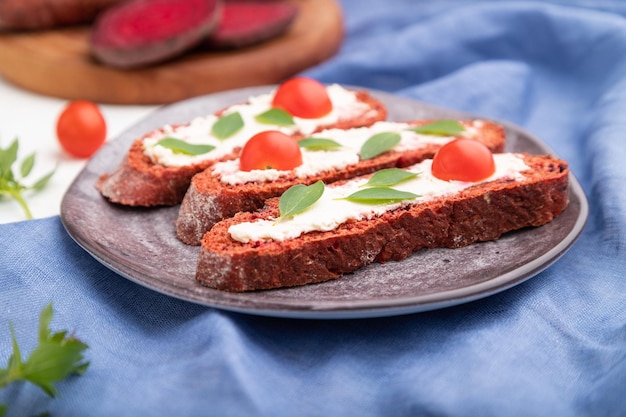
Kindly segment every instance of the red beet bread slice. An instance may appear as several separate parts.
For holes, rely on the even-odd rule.
[[[551,221],[565,209],[569,202],[568,164],[564,161],[550,156],[523,155],[524,162],[530,168],[522,173],[525,178],[518,180],[503,178],[490,182],[480,183],[453,194],[447,194],[384,213],[370,219],[348,221],[329,231],[316,231],[283,241],[267,240],[244,243],[234,240],[228,231],[230,226],[245,222],[277,219],[279,198],[269,200],[263,210],[254,213],[244,212],[216,224],[203,238],[195,279],[202,285],[226,291],[240,292],[301,285],[331,280],[375,262],[400,261],[421,249],[438,247],[457,248],[481,241],[496,240],[504,233],[522,228],[540,226]]]
[[[281,35],[286,31],[297,16],[299,10],[296,4],[287,2],[275,1],[233,0],[224,4],[222,17],[216,29],[207,39],[207,46],[221,49],[240,48],[264,42]]]
[[[96,186],[103,196],[113,203],[131,206],[139,206],[148,207],[166,205],[174,205],[181,202],[194,175],[206,169],[217,161],[236,158],[242,148],[233,149],[233,153],[214,159],[207,159],[198,163],[182,166],[168,166],[155,162],[145,155],[143,147],[143,139],[163,130],[156,129],[133,142],[130,149],[120,165],[112,173],[103,174],[98,180]],[[331,128],[345,129],[361,126],[367,126],[386,118],[387,112],[385,105],[366,91],[353,91],[357,102],[356,107],[344,109],[348,112],[340,115],[337,121],[326,125],[322,118],[315,131]],[[304,133],[296,131],[293,136],[301,137]],[[272,125],[267,125],[268,129],[272,129]],[[223,109],[215,114],[222,114]]]
[[[260,182],[248,182],[237,184],[230,184],[221,181],[221,175],[214,172],[211,166],[191,179],[191,184],[182,201],[176,225],[177,237],[183,242],[190,245],[199,245],[204,234],[216,223],[241,211],[252,211],[260,209],[267,199],[278,196],[294,185],[299,183],[308,185],[320,180],[327,184],[370,173],[384,168],[395,167],[405,167],[426,159],[432,158],[443,142],[424,142],[412,148],[401,150],[392,150],[374,158],[349,164],[341,169],[325,170],[302,177],[295,174],[295,170],[272,181]],[[483,120],[468,120],[461,123],[475,132],[471,137],[486,146],[494,152],[503,152],[505,144],[505,132],[502,126]],[[415,126],[429,122],[431,120],[412,121],[410,124]],[[366,137],[374,134],[366,129],[359,129]],[[324,137],[323,131],[319,136]]]
[[[91,52],[99,60],[108,65],[120,68],[128,68],[144,66],[164,61],[175,57],[200,43],[217,25],[221,16],[222,0],[132,0],[115,6],[107,10],[95,20],[91,38]]]

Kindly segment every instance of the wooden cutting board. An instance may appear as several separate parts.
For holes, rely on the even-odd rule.
[[[276,83],[329,58],[337,52],[343,38],[343,17],[341,8],[335,0],[289,0],[300,7],[298,16],[284,35],[259,45],[227,52],[193,52],[173,61],[152,67],[129,70],[119,70],[99,64],[90,56],[88,39],[90,28],[85,26],[34,32],[0,34],[0,72],[8,81],[26,89],[42,94],[67,99],[85,99],[102,103],[125,104],[163,104],[214,92],[243,87]]]

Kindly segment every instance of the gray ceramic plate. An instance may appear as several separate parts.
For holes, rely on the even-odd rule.
[[[229,293],[202,287],[194,281],[194,273],[198,248],[184,245],[176,239],[173,226],[179,207],[152,209],[133,209],[108,204],[93,186],[100,174],[113,171],[121,161],[133,140],[148,131],[168,123],[184,123],[196,116],[210,113],[230,104],[242,101],[251,95],[267,92],[270,87],[256,87],[219,93],[191,99],[161,108],[114,140],[109,142],[93,157],[68,190],[62,202],[61,216],[66,229],[76,242],[102,263],[126,278],[159,292],[188,301],[228,310],[261,315],[300,318],[360,318],[404,314],[446,307],[486,297],[521,283],[551,265],[573,244],[583,229],[588,213],[587,201],[578,182],[571,176],[571,204],[559,217],[545,226],[509,233],[497,241],[476,244],[460,249],[441,249],[421,251],[402,261],[372,265],[334,281],[300,287],[248,293]],[[405,120],[425,118],[466,118],[470,115],[379,92],[371,92],[388,106],[389,120]],[[549,149],[537,139],[515,126],[503,123],[507,130],[507,150],[534,153],[552,153]]]

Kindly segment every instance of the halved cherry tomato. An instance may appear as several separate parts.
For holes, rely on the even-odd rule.
[[[106,124],[103,116],[98,106],[93,102],[81,100],[76,100],[69,103],[61,113],[57,122],[56,131],[58,140],[63,149],[73,156],[81,158],[87,158],[93,155],[102,145],[105,141],[106,137]]]
[[[302,157],[300,148],[296,140],[285,134],[279,131],[270,130],[261,132],[255,135],[247,141],[242,150],[240,156],[240,170],[245,171],[269,169],[286,170],[291,170],[302,164]]]
[[[472,182],[484,180],[495,172],[495,165],[492,153],[489,148],[479,142],[469,139],[457,139],[442,146],[438,152],[434,156],[432,164],[432,174],[437,178],[444,180],[454,180]]]
[[[283,82],[278,88],[272,102],[272,106],[283,109],[293,116],[310,119],[315,118],[320,118],[331,112],[332,108],[332,103],[325,86],[321,83],[313,79],[302,77],[296,77]]]

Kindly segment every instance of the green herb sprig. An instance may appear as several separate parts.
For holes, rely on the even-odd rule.
[[[244,120],[239,112],[235,112],[221,117],[214,123],[212,127],[211,132],[215,137],[221,140],[225,140],[232,136],[244,127]]]
[[[397,168],[386,168],[378,171],[369,179],[367,183],[363,184],[362,187],[371,186],[392,186],[397,184],[417,177],[419,173],[416,173],[401,169]]]
[[[341,144],[331,139],[311,137],[309,137],[298,140],[298,145],[302,148],[313,151],[331,150],[335,150],[341,148],[342,146]]]
[[[173,152],[178,154],[191,155],[200,155],[212,151],[216,146],[205,144],[192,144],[183,140],[178,139],[170,137],[167,137],[160,140],[156,143],[158,145],[171,150]]]
[[[287,217],[303,212],[320,199],[324,191],[325,187],[324,183],[320,180],[315,183],[308,186],[301,184],[295,185],[291,187],[283,193],[279,201],[279,206],[280,216],[276,221],[276,223]]]
[[[459,121],[447,119],[441,119],[422,125],[413,127],[408,130],[421,134],[429,135],[442,136],[455,136],[461,133],[466,129],[464,127]]]
[[[88,368],[89,362],[84,361],[83,352],[89,347],[71,334],[67,335],[67,331],[52,333],[49,328],[53,313],[52,304],[48,304],[41,312],[39,325],[38,346],[32,351],[27,360],[23,361],[12,324],[9,323],[13,347],[13,351],[8,361],[6,368],[0,368],[0,388],[4,388],[12,382],[25,381],[32,383],[39,387],[50,397],[55,397],[58,393],[53,384],[73,374],[82,375]],[[0,405],[0,417],[7,407]]]
[[[377,171],[362,187],[368,187],[353,193],[343,199],[363,204],[370,204],[374,205],[398,202],[415,199],[421,196],[410,192],[393,189],[392,186],[416,177],[420,174],[396,168],[389,168]]]
[[[16,161],[19,147],[19,143],[17,138],[6,148],[0,148],[0,196],[7,196],[15,200],[22,208],[27,218],[32,219],[32,214],[23,196],[23,192],[30,190],[35,191],[41,190],[48,182],[56,170],[56,168],[36,181],[31,185],[26,185],[21,182],[30,174],[35,163],[35,154],[33,153],[24,158],[19,167],[19,174],[15,172],[13,166]]]
[[[407,200],[411,200],[419,197],[419,195],[412,193],[398,190],[388,187],[372,187],[357,191],[342,199],[359,203],[376,205],[389,203],[400,202]]]
[[[282,126],[291,126],[295,124],[293,117],[289,113],[284,110],[277,108],[270,108],[270,109],[256,116],[255,115],[255,120],[260,123],[267,124]]]
[[[367,160],[375,157],[391,149],[401,141],[401,134],[394,132],[381,132],[370,137],[364,142],[360,150],[360,154],[361,160]]]

